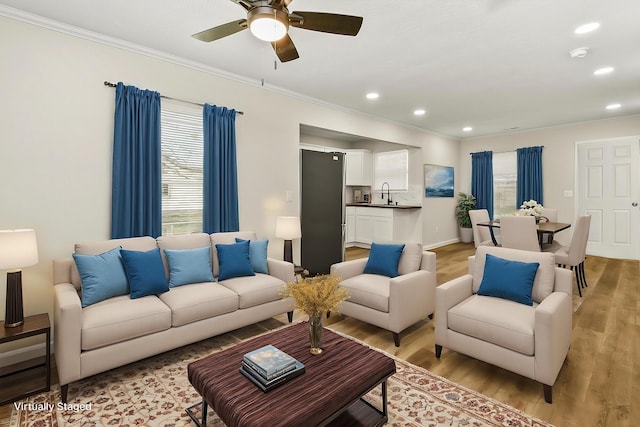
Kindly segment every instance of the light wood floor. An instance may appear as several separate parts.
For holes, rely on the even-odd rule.
[[[433,321],[422,321],[403,332],[400,349],[394,346],[391,333],[354,319],[334,314],[326,322],[331,328],[350,335],[380,349],[431,371],[457,383],[515,407],[528,414],[560,426],[635,426],[640,418],[640,404],[634,403],[640,394],[640,305],[639,290],[640,262],[589,257],[584,265],[589,285],[583,303],[574,315],[572,345],[567,358],[553,389],[553,404],[546,404],[539,383],[444,348],[440,361],[435,358]],[[433,250],[437,253],[437,283],[440,284],[466,273],[468,256],[475,252],[473,244],[458,243]],[[0,406],[0,427],[8,426],[11,405]],[[367,256],[367,250],[351,249],[347,253],[348,259]],[[304,315],[296,311],[295,319],[305,319]],[[287,321],[285,314],[277,319]]]

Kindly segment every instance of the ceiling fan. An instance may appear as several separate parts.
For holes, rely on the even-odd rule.
[[[288,7],[292,0],[230,0],[247,10],[247,18],[226,23],[195,34],[192,37],[205,42],[210,42],[236,33],[249,28],[254,35],[260,39],[270,42],[276,54],[282,63],[299,58],[298,52],[288,33],[289,26],[310,30],[328,33],[353,36],[357,35],[361,27],[363,18],[355,16],[338,14],[315,12],[289,12]]]

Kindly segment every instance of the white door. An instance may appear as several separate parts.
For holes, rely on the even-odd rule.
[[[591,214],[591,225],[587,253],[598,256],[640,260],[640,136],[577,143],[578,161],[578,178],[576,182],[578,215]]]

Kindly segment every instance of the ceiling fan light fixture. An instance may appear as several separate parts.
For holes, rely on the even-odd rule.
[[[269,42],[273,42],[279,40],[287,34],[288,28],[288,14],[280,10],[269,7],[258,7],[248,12],[248,25],[253,35],[259,39]]]

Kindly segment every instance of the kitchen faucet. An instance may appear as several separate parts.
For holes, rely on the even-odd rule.
[[[387,205],[391,205],[392,204],[392,200],[390,198],[390,187],[389,183],[385,181],[384,183],[383,181],[381,192],[382,192],[381,197],[383,200],[384,198],[384,189],[385,183],[387,186]]]

